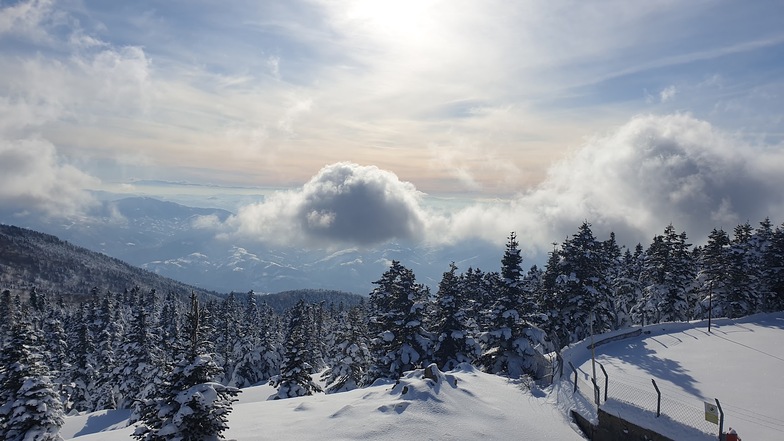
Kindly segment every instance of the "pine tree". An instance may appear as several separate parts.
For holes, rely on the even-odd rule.
[[[694,276],[693,265],[685,232],[677,234],[671,223],[664,231],[663,235],[656,236],[646,253],[641,276],[643,288],[643,297],[637,309],[639,314],[644,312],[649,322],[654,323],[669,321],[686,321],[691,319],[691,312],[695,304],[691,287]]]
[[[708,242],[700,249],[700,269],[697,275],[697,282],[702,298],[695,311],[697,318],[707,318],[710,313],[714,317],[725,315],[725,310],[728,304],[728,293],[730,289],[730,281],[727,271],[729,266],[730,250],[730,239],[726,232],[720,229],[713,229],[708,238]],[[709,307],[714,310],[709,312]]]
[[[724,309],[724,314],[730,318],[742,317],[755,312],[757,308],[758,294],[754,291],[757,271],[756,262],[754,258],[754,246],[752,228],[749,223],[736,226],[734,236],[730,244],[726,270],[728,275],[727,305]]]
[[[362,306],[355,306],[346,311],[341,312],[336,327],[332,358],[334,361],[323,377],[327,385],[326,392],[333,393],[351,390],[363,385],[371,359],[367,327],[364,321],[364,312]]]
[[[595,239],[589,225],[586,221],[580,227],[577,233],[565,242],[558,253],[559,259],[552,274],[546,275],[546,279],[554,277],[553,306],[550,311],[551,318],[548,331],[560,347],[589,337],[592,327],[595,334],[611,330],[613,321],[611,302],[609,298],[610,289],[607,285],[606,270],[602,256],[602,244]],[[549,263],[547,271],[551,271]]]
[[[160,350],[154,343],[154,338],[148,327],[148,312],[145,308],[137,306],[134,312],[133,321],[130,325],[130,330],[125,336],[119,351],[120,355],[114,377],[121,379],[118,389],[120,396],[118,408],[135,408],[137,404],[146,400],[158,385],[161,375],[160,370],[163,366]]]
[[[278,392],[276,399],[289,398],[308,395],[321,391],[320,387],[315,383],[311,377],[313,366],[307,361],[311,359],[309,342],[307,332],[313,328],[309,320],[311,306],[300,300],[291,311],[288,336],[285,347],[285,354],[281,368],[280,381],[278,385]]]
[[[769,312],[784,310],[784,224],[775,230],[771,236],[770,243],[764,254],[763,261],[763,276],[766,281],[766,286],[763,310]]]
[[[64,421],[64,416],[61,401],[49,377],[49,371],[43,360],[37,334],[29,324],[21,322],[12,325],[10,341],[5,345],[0,353],[0,439],[7,441],[55,441],[62,440],[59,431]]]
[[[435,299],[435,316],[433,320],[432,332],[435,337],[435,343],[433,353],[433,362],[437,364],[442,371],[453,370],[460,363],[472,363],[477,360],[481,352],[481,347],[475,336],[476,332],[475,324],[471,322],[466,311],[472,304],[464,297],[461,287],[461,278],[456,273],[457,267],[451,262],[449,271],[444,273]]]
[[[375,284],[379,285],[370,293],[369,308],[369,330],[371,338],[371,352],[373,356],[373,363],[369,371],[368,384],[379,378],[398,379],[406,371],[422,367],[429,360],[432,343],[432,336],[425,327],[425,309],[428,301],[429,291],[422,285],[417,283],[413,271],[401,265],[399,261],[393,261],[390,267]]]
[[[495,288],[496,298],[487,317],[487,327],[480,336],[483,347],[483,352],[479,361],[482,366],[487,372],[506,375],[515,378],[528,374],[535,374],[538,369],[539,360],[536,347],[545,343],[544,333],[529,322],[534,308],[533,293],[525,293],[523,289],[522,259],[516,236],[513,232],[509,237],[501,264],[501,272]]]
[[[628,248],[624,253],[618,269],[615,274],[611,287],[612,291],[612,297],[616,318],[615,328],[620,329],[635,324],[642,324],[642,316],[636,312],[635,306],[640,303],[642,295],[642,285],[640,281],[640,277],[642,270],[642,264],[644,253],[642,245],[638,243],[633,254]]]
[[[182,334],[183,340],[178,352],[179,359],[159,390],[157,397],[146,400],[140,409],[140,423],[132,436],[137,439],[147,441],[171,440],[194,441],[203,441],[223,439],[222,434],[228,428],[227,420],[236,396],[240,393],[239,389],[222,385],[213,380],[222,372],[210,354],[213,349],[213,343],[208,339],[211,332],[206,309],[200,307],[196,295],[191,293],[191,308],[186,318]]]
[[[234,357],[238,362],[230,380],[229,384],[233,386],[242,388],[253,385],[263,380],[263,374],[260,370],[262,355],[260,351],[260,318],[259,311],[254,292],[250,291],[247,296],[246,306],[239,331],[239,340],[235,346]]]

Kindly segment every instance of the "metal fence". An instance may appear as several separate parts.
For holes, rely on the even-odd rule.
[[[663,416],[667,419],[696,430],[712,437],[718,437],[719,426],[706,420],[703,398],[666,388],[659,388],[655,380],[647,383],[634,378],[621,380],[617,379],[608,379],[604,373],[604,369],[597,369],[597,378],[595,387],[592,379],[584,380],[572,365],[572,393],[577,394],[599,406],[608,401],[614,402],[612,408],[618,408],[618,404],[629,407],[639,414],[643,413],[657,417]]]

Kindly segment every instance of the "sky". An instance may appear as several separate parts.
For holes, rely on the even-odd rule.
[[[403,0],[168,1],[0,0],[0,204],[22,216],[79,217],[97,202],[92,189],[131,195],[153,191],[144,182],[157,181],[260,190],[258,199],[238,207],[230,220],[203,219],[199,225],[225,235],[298,244],[369,246],[391,240],[443,243],[477,238],[501,243],[512,230],[533,253],[549,250],[588,220],[600,236],[612,230],[628,243],[647,242],[671,223],[698,241],[715,228],[730,230],[740,222],[784,221],[784,29],[779,25],[784,8],[780,1],[545,1]]]

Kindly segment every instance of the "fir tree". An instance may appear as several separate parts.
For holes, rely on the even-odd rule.
[[[312,366],[308,361],[311,357],[307,333],[313,327],[309,320],[311,307],[301,299],[290,313],[288,337],[285,346],[285,354],[281,368],[280,381],[278,385],[278,393],[276,398],[288,398],[309,395],[322,390],[311,378]]]
[[[435,338],[435,343],[433,353],[433,361],[444,371],[453,369],[460,363],[473,363],[481,353],[481,346],[475,338],[476,333],[475,324],[470,320],[466,311],[472,304],[465,299],[461,286],[461,277],[456,274],[457,267],[451,262],[449,271],[444,273],[435,300],[435,316],[433,320],[432,331]]]
[[[763,259],[764,261],[762,270],[766,284],[764,303],[763,310],[770,312],[784,310],[784,224],[772,233],[769,246],[765,251]]]
[[[18,323],[12,326],[10,341],[5,345],[0,353],[0,439],[7,441],[52,441],[63,440],[58,433],[64,421],[64,416],[61,401],[49,377],[49,370],[43,361],[37,336],[33,328],[28,323]]]
[[[634,324],[638,324],[642,323],[642,316],[636,312],[635,306],[639,304],[642,294],[642,285],[640,281],[640,277],[642,270],[642,264],[644,253],[642,245],[638,244],[635,248],[634,254],[626,248],[611,285],[612,297],[616,319],[615,328],[620,329]]]
[[[487,372],[508,375],[514,379],[526,374],[536,374],[539,361],[536,347],[545,343],[544,333],[529,322],[534,307],[533,300],[533,293],[524,293],[522,282],[522,257],[516,237],[513,232],[509,237],[504,255],[501,262],[501,272],[495,288],[496,300],[493,304],[487,319],[487,327],[480,337],[483,344],[483,352],[479,361]]]
[[[363,306],[356,306],[340,313],[335,332],[335,342],[332,356],[333,362],[331,366],[325,373],[324,378],[327,385],[326,392],[331,393],[347,391],[362,386],[366,376],[371,357],[369,346],[367,327],[364,321]]]
[[[693,265],[685,232],[677,234],[673,226],[665,227],[664,234],[655,237],[645,256],[641,277],[643,288],[643,297],[637,309],[638,315],[644,312],[650,323],[657,323],[667,321],[686,321],[691,319],[691,312],[695,304],[691,287],[694,276]]]
[[[700,269],[697,276],[697,282],[702,298],[695,311],[697,318],[707,318],[710,313],[713,317],[722,316],[728,303],[728,296],[730,280],[727,272],[730,255],[730,239],[726,232],[720,229],[713,229],[708,238],[708,242],[699,250],[700,261],[699,263]],[[709,308],[714,309],[709,312]]]
[[[381,378],[397,379],[406,371],[422,367],[425,362],[429,360],[432,343],[432,337],[425,327],[425,311],[429,293],[423,285],[417,283],[413,271],[401,265],[399,261],[393,261],[390,267],[375,284],[379,285],[370,293],[369,308],[369,330],[371,338],[371,352],[373,356],[373,363],[369,372],[368,382]]]
[[[115,371],[115,376],[121,379],[118,389],[120,396],[118,408],[135,408],[137,404],[144,401],[153,393],[159,382],[161,374],[160,370],[163,365],[160,350],[154,343],[154,338],[148,327],[148,312],[145,308],[136,306],[133,321],[120,347],[118,365]]]
[[[613,321],[609,297],[610,289],[607,285],[605,262],[602,257],[602,244],[595,240],[589,224],[586,222],[581,225],[577,233],[571,238],[564,242],[562,249],[558,253],[559,259],[553,271],[546,279],[555,276],[553,298],[553,306],[550,310],[551,319],[547,329],[560,347],[583,339],[589,336],[593,327],[593,333],[600,333],[611,329]],[[548,261],[548,271],[552,270]]]
[[[263,380],[263,374],[260,370],[262,355],[260,351],[260,318],[259,311],[254,292],[250,291],[247,295],[246,305],[239,331],[239,340],[235,345],[234,357],[238,362],[230,380],[229,384],[240,388],[253,385]]]
[[[166,378],[156,397],[145,401],[140,410],[140,424],[132,436],[137,439],[147,441],[169,440],[196,441],[205,441],[223,439],[222,434],[228,428],[227,420],[236,396],[240,393],[239,389],[222,385],[213,380],[222,372],[210,354],[213,348],[213,344],[208,337],[211,332],[206,310],[200,307],[196,295],[191,294],[191,310],[187,316],[182,334],[184,340],[178,352],[180,358]]]

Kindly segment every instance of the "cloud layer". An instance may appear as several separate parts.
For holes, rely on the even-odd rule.
[[[574,233],[582,221],[592,222],[596,235],[603,238],[613,230],[622,242],[632,246],[638,242],[646,244],[670,223],[699,242],[715,227],[731,231],[735,225],[748,221],[754,224],[769,216],[776,223],[784,218],[784,160],[780,148],[749,145],[736,136],[716,129],[708,123],[686,114],[663,115],[640,116],[602,136],[594,137],[548,170],[546,181],[511,200],[477,203],[446,214],[431,208],[410,182],[402,182],[391,172],[350,163],[339,163],[325,167],[298,191],[276,194],[265,202],[245,207],[224,226],[235,234],[266,240],[294,241],[299,244],[332,243],[367,245],[392,240],[423,240],[432,243],[453,243],[476,238],[499,243],[514,230],[529,254],[546,252],[551,246]]]

